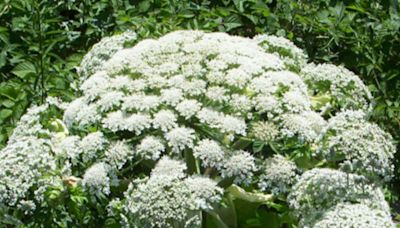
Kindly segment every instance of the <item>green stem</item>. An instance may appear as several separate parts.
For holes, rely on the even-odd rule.
[[[122,170],[121,173],[123,175],[130,171],[132,171],[132,167],[133,168],[143,161],[143,159],[139,159],[139,160],[130,165]]]
[[[38,34],[39,54],[39,74],[38,78],[40,78],[41,92],[41,101],[43,104],[45,95],[44,74],[44,68],[43,57],[44,59],[43,51],[44,53],[43,46],[43,38],[42,23],[41,6],[42,2],[38,2],[36,6],[36,13],[38,30]]]
[[[213,217],[214,221],[215,222],[217,227],[220,228],[228,228],[228,226],[223,222],[221,218],[216,212],[212,211],[208,211],[207,213],[211,216]]]
[[[207,167],[204,172],[204,176],[210,176],[213,171],[213,167]]]
[[[250,145],[253,141],[252,139],[243,137],[240,137],[232,146],[232,148],[237,149],[243,149]]]
[[[198,159],[195,159],[196,173],[199,174],[201,173],[200,162]]]
[[[187,167],[187,170],[189,174],[194,174],[196,171],[196,161],[191,150],[186,149],[184,152],[184,155]]]
[[[235,205],[233,201],[233,197],[230,195],[227,196],[228,202],[228,206],[231,210],[232,221],[234,221],[232,225],[231,223],[230,225],[235,227],[236,228],[237,226],[237,217]]]

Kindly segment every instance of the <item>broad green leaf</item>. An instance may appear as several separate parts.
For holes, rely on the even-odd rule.
[[[0,120],[4,120],[5,119],[12,115],[13,111],[9,109],[4,109],[0,110]]]
[[[36,73],[35,66],[30,62],[26,61],[19,64],[13,69],[12,73],[23,79],[30,75],[34,75]]]
[[[2,100],[2,105],[6,107],[6,108],[10,108],[14,106],[15,104],[16,103],[10,100],[4,100],[3,102]]]

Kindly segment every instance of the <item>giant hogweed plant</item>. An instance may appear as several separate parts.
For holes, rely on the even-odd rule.
[[[391,178],[393,170],[391,162],[395,149],[390,135],[368,120],[372,107],[372,98],[367,88],[357,76],[343,67],[327,64],[307,63],[307,56],[289,41],[281,37],[260,35],[252,39],[228,35],[224,33],[206,33],[199,31],[176,31],[159,38],[142,40],[133,47],[125,48],[124,43],[136,41],[136,35],[131,32],[103,39],[84,57],[79,70],[81,78],[80,97],[68,104],[50,97],[44,105],[31,108],[22,118],[5,148],[0,153],[0,223],[24,226],[68,226],[72,225],[142,227],[220,227],[297,225],[301,227],[394,227],[382,190],[383,183]]]

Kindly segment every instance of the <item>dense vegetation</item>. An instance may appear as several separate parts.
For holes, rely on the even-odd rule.
[[[83,57],[78,69],[81,95],[67,104],[59,97],[49,96],[43,105],[31,107],[21,118],[4,148],[0,152],[0,224],[34,227],[39,225],[68,227],[73,224],[79,226],[170,227],[241,227],[245,226],[274,227],[290,226],[311,227],[351,226],[356,227],[394,227],[389,206],[385,199],[382,186],[393,178],[393,158],[396,151],[392,137],[369,119],[373,105],[371,93],[358,76],[345,68],[331,64],[317,64],[309,62],[304,52],[287,39],[271,35],[258,35],[251,39],[222,33],[207,33],[197,30],[183,30],[171,32],[156,39],[145,39],[138,41],[135,33],[129,30],[121,34],[104,38]]]
[[[244,1],[104,1],[79,0],[75,1],[5,0],[0,5],[0,72],[1,76],[0,93],[0,141],[4,144],[21,116],[31,104],[42,103],[47,95],[61,96],[66,100],[72,100],[77,94],[78,83],[76,69],[84,53],[102,37],[130,29],[138,34],[139,38],[158,37],[168,32],[179,29],[201,29],[211,31],[221,31],[251,37],[261,33],[276,34],[287,37],[307,52],[311,62],[331,62],[345,66],[359,75],[372,92],[376,102],[372,118],[392,134],[397,141],[400,137],[400,61],[400,22],[398,0],[376,2],[363,0],[348,1],[344,3],[333,1],[258,1],[254,0]],[[387,196],[392,202],[394,207],[399,193],[399,162],[397,162],[395,171],[396,177],[388,186],[390,190]]]

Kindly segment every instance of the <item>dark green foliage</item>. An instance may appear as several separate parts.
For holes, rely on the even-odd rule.
[[[270,33],[284,36],[294,41],[297,45],[305,50],[313,62],[330,62],[343,65],[358,74],[369,87],[376,99],[376,106],[372,117],[394,136],[396,140],[400,140],[400,20],[398,0],[373,1],[365,0],[336,1],[330,0],[284,0],[280,1],[266,0],[217,0],[213,1],[159,0],[57,0],[1,0],[0,6],[0,147],[4,144],[19,118],[31,104],[41,103],[46,96],[59,96],[66,100],[73,99],[75,92],[76,67],[85,52],[102,37],[130,29],[137,32],[140,38],[157,37],[175,29],[201,29],[211,31],[221,31],[246,36],[251,36],[261,33]],[[396,161],[396,177],[391,187],[391,197],[395,201],[399,193],[400,179],[400,162]],[[262,224],[262,220],[250,220],[245,222],[249,226]],[[257,208],[257,214],[269,213],[270,209]]]

